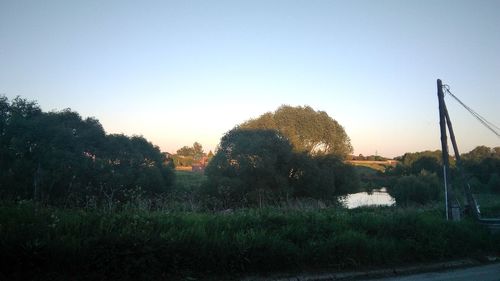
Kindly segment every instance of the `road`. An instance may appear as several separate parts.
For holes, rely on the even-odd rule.
[[[454,270],[441,272],[422,273],[420,274],[399,277],[376,279],[364,280],[367,281],[467,281],[471,280],[478,281],[500,281],[500,264],[494,264]]]

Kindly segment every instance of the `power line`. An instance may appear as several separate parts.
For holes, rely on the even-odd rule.
[[[448,85],[443,85],[443,88],[446,92],[448,94],[452,97],[458,102],[468,111],[481,123],[498,137],[500,138],[500,132],[499,134],[500,129],[499,127],[492,123],[487,120],[471,108],[466,105],[459,99],[456,96],[451,93],[450,88]]]

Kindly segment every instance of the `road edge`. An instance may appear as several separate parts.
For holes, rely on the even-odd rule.
[[[278,274],[270,276],[251,276],[241,279],[243,281],[316,281],[339,280],[339,281],[371,279],[397,277],[420,273],[431,272],[436,272],[471,267],[496,263],[500,263],[500,259],[495,257],[487,257],[482,261],[475,259],[464,259],[442,262],[426,264],[420,264],[405,266],[384,268],[384,269],[365,270],[346,272],[324,272],[320,273],[310,272],[306,272],[298,274]]]

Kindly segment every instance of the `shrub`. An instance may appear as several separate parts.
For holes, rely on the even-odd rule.
[[[405,207],[411,205],[424,205],[438,200],[440,196],[439,181],[438,177],[434,174],[423,173],[419,175],[414,175],[404,176],[398,179],[394,187],[389,188],[389,194],[395,198],[396,204],[398,206]]]

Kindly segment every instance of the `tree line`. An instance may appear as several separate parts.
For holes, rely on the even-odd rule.
[[[443,173],[442,153],[438,150],[433,151],[427,151],[407,153],[394,159],[400,161],[396,167],[387,169],[385,174],[394,180],[388,182],[389,192],[395,198],[398,205],[405,206],[415,204],[425,204],[434,201],[441,200],[442,194],[440,190]],[[462,171],[459,171],[455,157],[449,156],[451,185],[460,190],[465,183],[470,185],[474,193],[500,193],[500,147],[491,148],[484,146],[478,146],[469,152],[461,154],[461,167]],[[458,174],[464,172],[466,182],[462,182],[462,177]]]
[[[194,142],[192,146],[184,146],[177,150],[175,154],[171,156],[173,163],[177,168],[178,166],[185,167],[189,167],[194,164],[199,163],[202,158],[206,156],[209,161],[214,155],[211,150],[206,154],[202,145],[198,142]]]
[[[43,112],[36,103],[18,97],[10,101],[2,95],[0,102],[0,196],[5,199],[24,200],[28,199],[46,203],[61,204],[73,206],[100,205],[108,205],[129,200],[131,196],[153,196],[167,192],[174,182],[174,175],[172,167],[158,148],[141,136],[127,136],[119,134],[106,134],[98,120],[94,118],[83,118],[76,112],[66,109],[61,111]]]
[[[344,162],[352,152],[350,141],[342,126],[324,112],[315,110],[307,106],[290,107],[286,105],[236,126],[222,137],[215,154],[210,152],[206,154],[199,142],[180,148],[172,159],[142,136],[127,136],[120,134],[107,134],[96,118],[82,118],[78,113],[68,109],[44,113],[36,103],[19,97],[9,101],[5,96],[0,96],[0,198],[12,200],[32,200],[44,203],[72,206],[111,206],[117,203],[126,203],[136,198],[157,198],[167,196],[175,189],[174,165],[189,165],[207,155],[211,160],[205,170],[206,179],[196,191],[195,197],[209,208],[228,208],[274,204],[293,199],[312,198],[335,202],[338,197],[360,190],[360,178],[354,167]],[[395,159],[400,161],[396,167],[387,169],[383,176],[388,176],[387,185],[391,194],[400,202],[424,204],[429,201],[438,200],[441,195],[439,188],[442,168],[440,151],[425,151],[405,154]],[[475,192],[500,192],[500,147],[491,148],[480,146],[469,152],[462,154],[462,166]],[[452,178],[457,178],[454,159],[450,157]]]
[[[119,134],[107,134],[96,118],[82,118],[78,113],[68,109],[59,111],[43,112],[37,103],[18,97],[10,101],[5,97],[0,97],[0,196],[5,199],[20,200],[34,200],[39,202],[70,206],[109,205],[128,202],[134,198],[155,198],[169,194],[175,184],[174,165],[184,160],[195,161],[206,156],[201,145],[195,141],[192,147],[186,146],[178,150],[173,161],[142,136],[127,136]],[[295,198],[313,198],[330,200],[358,189],[359,179],[353,167],[342,162],[346,155],[352,151],[349,138],[341,126],[324,112],[307,107],[282,106],[276,111],[238,125],[223,137],[213,158],[206,169],[206,179],[199,191],[200,200],[213,207],[224,208],[272,203]]]

